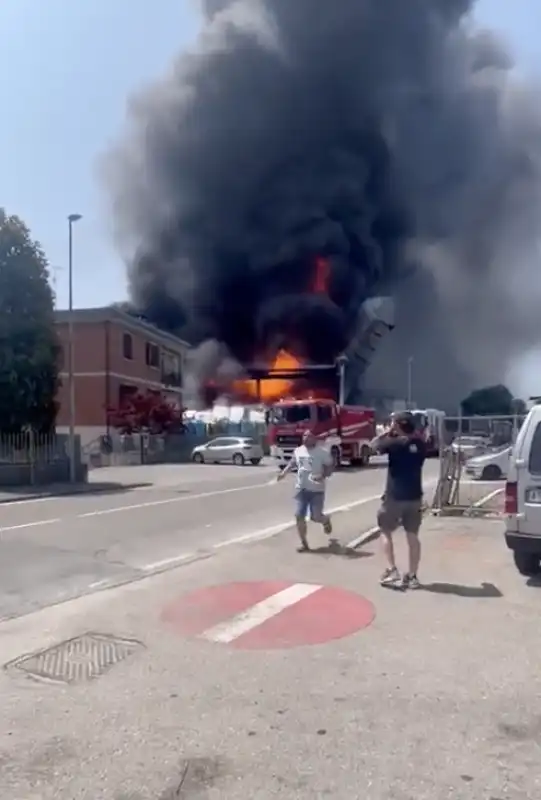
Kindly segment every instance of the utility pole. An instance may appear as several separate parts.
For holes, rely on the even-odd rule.
[[[345,396],[345,392],[346,388],[345,383],[345,374],[346,366],[348,359],[346,355],[342,355],[337,358],[337,363],[339,375],[339,405],[344,405],[346,397]]]
[[[412,375],[414,359],[411,355],[407,361],[407,409],[411,411],[412,405]]]

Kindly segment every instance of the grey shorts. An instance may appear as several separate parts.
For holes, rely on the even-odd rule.
[[[422,518],[422,500],[408,501],[399,501],[383,498],[381,507],[377,517],[378,525],[381,531],[386,534],[392,534],[398,527],[402,526],[407,533],[418,534],[421,526]]]

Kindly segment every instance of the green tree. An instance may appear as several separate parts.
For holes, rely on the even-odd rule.
[[[516,414],[523,414],[526,410],[526,405],[522,399],[512,397],[513,395],[507,387],[503,385],[495,385],[482,388],[474,391],[466,398],[461,402],[462,413],[466,416],[510,416]]]
[[[48,263],[40,244],[33,240],[26,225],[16,216],[9,216],[0,207],[0,432],[17,433],[30,429],[40,432],[48,432],[54,429],[57,407],[55,400],[58,387],[59,347],[55,329],[53,296],[48,280]]]

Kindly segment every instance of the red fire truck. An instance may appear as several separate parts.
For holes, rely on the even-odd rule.
[[[268,434],[271,456],[277,465],[285,466],[291,458],[295,448],[301,444],[303,433],[308,429],[312,430],[330,451],[337,467],[346,461],[352,466],[367,465],[372,454],[369,444],[376,434],[375,413],[373,409],[355,406],[338,405],[334,400],[309,398],[309,399],[289,399],[275,403],[268,410]]]

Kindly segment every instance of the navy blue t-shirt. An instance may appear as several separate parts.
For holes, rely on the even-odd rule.
[[[422,470],[426,455],[426,446],[423,440],[415,437],[397,436],[389,436],[379,441],[378,450],[388,456],[388,468],[385,495],[389,499],[399,501],[408,501],[421,500],[423,495],[422,482]]]

